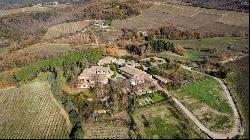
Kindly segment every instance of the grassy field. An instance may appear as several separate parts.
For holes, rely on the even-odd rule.
[[[186,58],[188,57],[178,55],[168,52],[163,52],[161,53],[156,53],[151,55],[163,58],[166,58],[172,61],[177,61],[181,63],[186,63],[190,61]]]
[[[21,49],[18,50],[13,53],[16,55],[22,55],[26,53],[32,53],[36,54],[40,53],[43,54],[47,53],[50,54],[55,53],[53,54],[61,53],[65,53],[69,52],[73,50],[74,46],[73,46],[70,44],[60,44],[44,43],[38,43],[40,44],[35,44],[25,48]]]
[[[217,132],[226,133],[230,131],[233,125],[233,111],[227,100],[226,96],[226,92],[225,94],[222,87],[221,87],[219,82],[214,79],[209,77],[206,77],[201,80],[196,82],[189,83],[183,86],[177,90],[175,91],[177,98],[179,98],[182,103],[207,127],[213,131]]]
[[[226,51],[231,53],[233,56],[240,55],[242,54],[239,52],[248,52],[249,48],[249,43],[248,45],[249,40],[248,38],[234,37],[216,37],[212,38],[207,38],[199,40],[175,40],[173,41],[175,44],[190,48],[192,49],[187,49],[187,51],[186,58],[182,58],[185,59],[187,60],[185,61],[200,61],[204,59],[204,57],[217,58]],[[210,50],[214,48],[218,48],[216,49],[220,50],[216,53],[211,53],[201,50]],[[232,48],[229,50],[226,48],[228,47]]]
[[[227,113],[232,113],[232,110],[230,106],[227,102],[226,96],[224,92],[222,87],[221,87],[219,82],[212,78],[208,77],[207,77],[202,80],[197,82],[196,82],[188,84],[180,88],[177,92],[178,95],[181,96],[190,96],[198,100],[202,103],[204,103],[215,109],[220,112]]]
[[[63,4],[59,4],[55,6],[53,5],[49,5],[45,7],[26,7],[14,9],[6,10],[0,10],[0,18],[4,16],[15,14],[21,13],[25,13],[38,12],[45,12],[56,8],[60,9],[58,8],[64,8],[68,6],[68,5]]]
[[[219,49],[224,49],[225,45],[230,45],[235,46],[241,48],[249,48],[249,43],[248,45],[249,40],[248,38],[234,37],[215,37],[211,38],[208,38],[200,40],[176,40],[173,42],[177,44],[194,48],[213,48],[217,47]]]
[[[187,58],[186,59],[190,61],[201,61],[203,56],[202,54],[203,53],[199,51],[194,49],[187,49]]]
[[[249,56],[248,56],[233,62],[226,63],[226,66],[231,69],[231,73],[229,73],[227,79],[226,77],[226,81],[228,85],[232,91],[234,97],[235,96],[236,97],[236,101],[238,106],[240,110],[240,112],[243,118],[243,124],[245,132],[243,138],[249,139]]]
[[[151,106],[144,108],[137,109],[134,114],[134,119],[139,130],[138,130],[141,137],[141,138],[148,139],[154,139],[158,138],[163,139],[175,139],[179,138],[183,139],[194,138],[205,138],[205,136],[183,115],[171,101],[164,101]]]
[[[17,138],[28,139],[43,139],[41,138],[49,139],[68,138],[72,127],[69,120],[68,114],[64,110],[57,102],[50,91],[50,87],[47,82],[34,82],[34,83],[23,85],[19,88],[14,88],[4,89],[0,90],[0,98],[2,102],[0,102],[0,118],[0,138],[5,139],[13,139]]]
[[[151,97],[154,102],[158,102],[163,100],[166,98],[164,97],[158,92],[153,92],[155,93],[152,93]]]
[[[249,43],[248,45],[249,40],[248,38],[236,37],[214,37],[212,38],[207,38],[199,40],[173,40],[173,41],[176,45],[180,45],[186,47],[187,47],[185,56],[180,56],[165,52],[158,54],[153,54],[163,58],[167,58],[171,60],[177,61],[183,63],[187,63],[187,64],[194,61],[200,61],[204,60],[205,57],[207,57],[215,59],[220,59],[221,53],[222,55],[225,51],[230,52],[232,56],[239,56],[243,54],[241,52],[247,53],[249,49]],[[215,48],[219,49],[217,53],[212,53],[202,50],[210,50]],[[229,47],[230,45],[231,50],[227,50],[228,45]]]
[[[42,12],[46,11],[51,10],[51,8],[43,7],[44,8],[30,7],[26,7],[17,9],[5,10],[0,10],[0,17],[1,17],[13,14],[21,13],[36,12]]]

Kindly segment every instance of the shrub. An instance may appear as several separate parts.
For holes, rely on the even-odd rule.
[[[175,47],[175,51],[174,52],[179,55],[184,56],[186,54],[186,50],[181,46],[178,45]]]
[[[149,43],[149,44],[153,49],[155,52],[169,51],[173,52],[175,51],[175,47],[174,43],[168,40],[164,40],[160,39],[158,40],[151,40]]]

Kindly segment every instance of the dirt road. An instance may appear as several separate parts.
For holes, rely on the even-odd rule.
[[[238,135],[244,134],[243,133],[243,127],[241,126],[241,122],[238,111],[236,107],[230,92],[229,92],[228,88],[224,83],[223,81],[215,77],[206,74],[204,75],[206,75],[215,79],[219,82],[227,95],[228,101],[233,110],[234,116],[234,125],[232,129],[229,133],[225,134],[223,134],[215,133],[211,131],[199,121],[197,117],[192,114],[192,112],[187,109],[180,101],[170,94],[167,90],[163,89],[160,85],[157,84],[158,89],[164,92],[168,95],[168,97],[172,98],[173,100],[185,113],[199,128],[202,131],[206,134],[211,138],[216,139],[223,139],[232,138]],[[204,74],[204,73],[192,70],[192,67],[182,66],[184,69],[199,73]]]

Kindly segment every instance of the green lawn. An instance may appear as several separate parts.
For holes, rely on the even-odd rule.
[[[153,101],[156,102],[161,101],[167,98],[163,97],[158,91],[153,93],[152,94],[151,96],[150,96]]]
[[[47,81],[48,80],[48,76],[52,73],[50,72],[42,72],[38,73],[36,78],[30,82],[40,82]]]
[[[189,96],[201,102],[206,104],[219,112],[230,113],[232,112],[232,108],[230,106],[227,102],[227,99],[221,94],[225,94],[223,91],[222,87],[221,87],[219,82],[212,78],[208,77],[207,77],[197,82],[195,82],[185,85],[176,91],[177,95],[181,96],[179,97]]]
[[[146,137],[146,138],[155,139],[179,139],[177,138],[183,139],[187,138],[183,133],[178,126],[178,125],[172,123],[168,123],[159,117],[152,118],[152,122],[155,126],[155,128],[146,128],[144,129]]]
[[[183,56],[173,55],[172,55],[168,53],[163,52],[161,53],[155,53],[153,56],[164,58],[166,58],[172,61],[177,61],[184,64],[189,62],[189,60],[187,60],[187,58]]]
[[[243,48],[245,47],[249,47],[249,43],[248,45],[249,39],[238,37],[216,37],[212,38],[208,38],[200,40],[176,40],[173,42],[179,45],[183,45],[188,46],[194,48],[209,48],[220,47],[224,47],[224,45],[228,44],[236,46]]]
[[[186,46],[184,47],[189,47],[192,49],[187,49],[186,58],[187,61],[199,61],[203,60],[203,57],[210,57],[217,58],[220,53],[211,53],[203,51],[200,50],[205,49],[210,49],[217,48],[222,52],[224,52],[229,45],[233,50],[235,50],[239,52],[243,52],[248,51],[249,47],[249,40],[248,38],[234,37],[214,37],[212,38],[207,38],[199,40],[174,40],[173,42],[177,45]],[[231,52],[235,54],[237,54],[233,51]]]
[[[202,59],[202,55],[200,51],[193,49],[187,49],[187,59],[190,61],[201,61]]]
[[[140,135],[142,139],[190,139],[205,138],[205,137],[202,132],[198,130],[197,132],[196,127],[187,117],[186,119],[186,117],[171,100],[164,100],[164,101],[156,103],[156,104],[142,108],[137,108],[134,113],[133,116],[134,119]]]

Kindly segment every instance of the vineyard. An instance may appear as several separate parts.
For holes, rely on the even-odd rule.
[[[72,127],[69,120],[68,116],[64,110],[57,102],[53,96],[50,90],[50,86],[45,82],[35,82],[31,84],[24,85],[18,88],[14,88],[4,89],[0,91],[0,108],[0,139],[13,139],[17,138],[26,139],[39,139],[43,138],[48,139],[57,138],[68,138]]]
[[[249,137],[249,125],[248,127],[249,121],[249,56],[247,56],[245,57],[240,59],[232,62],[226,63],[227,69],[228,67],[231,71],[226,80],[227,83],[232,92],[232,93],[235,98],[235,100],[238,104],[239,109],[243,119],[244,133],[245,131],[243,138],[248,139]]]
[[[78,32],[84,29],[88,24],[88,22],[86,21],[80,21],[76,22],[73,22],[60,24],[50,27],[45,35],[44,39],[50,39],[60,37],[64,35]]]
[[[91,123],[87,123],[85,127],[85,134],[84,139],[127,139],[129,138],[128,133],[129,129],[127,127],[116,124],[105,124],[97,123],[99,124]]]

